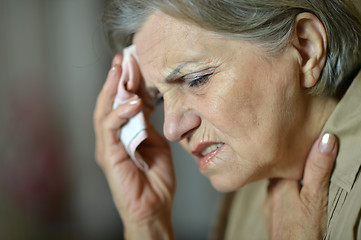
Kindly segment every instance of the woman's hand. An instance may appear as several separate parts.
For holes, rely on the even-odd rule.
[[[313,146],[306,162],[303,183],[302,187],[298,181],[282,179],[274,179],[270,180],[267,197],[264,206],[264,210],[267,229],[270,239],[278,239],[276,240],[289,239],[299,240],[301,239],[310,240],[323,239],[327,226],[327,215],[329,179],[337,153],[337,141],[334,135],[324,135],[323,138],[319,138]]]
[[[94,121],[96,136],[96,159],[106,175],[113,197],[116,206],[120,214],[124,224],[126,237],[130,239],[168,239],[173,238],[173,233],[171,221],[171,209],[175,188],[175,176],[171,158],[171,153],[168,143],[156,132],[152,126],[147,126],[147,130],[148,138],[139,146],[137,150],[149,166],[148,170],[144,171],[139,170],[128,155],[122,143],[119,139],[121,128],[127,121],[131,117],[135,115],[140,111],[145,108],[144,104],[140,98],[134,97],[113,110],[112,106],[121,74],[121,67],[122,57],[118,54],[114,59],[106,81],[98,97],[96,107],[94,113]],[[138,94],[142,98],[142,93]]]

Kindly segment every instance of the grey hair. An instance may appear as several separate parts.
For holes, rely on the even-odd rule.
[[[290,43],[295,17],[302,12],[309,12],[317,16],[325,27],[327,35],[327,59],[320,78],[315,86],[310,90],[311,94],[322,96],[340,96],[351,83],[350,75],[361,65],[361,18],[352,2],[344,0],[223,0],[116,0],[110,0],[103,16],[104,31],[111,48],[119,53],[124,47],[130,45],[134,34],[138,31],[149,16],[154,12],[159,11],[184,21],[188,21],[210,31],[229,37],[234,37],[249,41],[259,45],[272,54],[280,53]]]

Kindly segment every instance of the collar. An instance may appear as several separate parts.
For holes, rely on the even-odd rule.
[[[322,133],[330,132],[336,135],[339,142],[339,151],[331,178],[331,182],[341,187],[347,191],[351,190],[358,174],[361,164],[361,71],[360,71],[345,94],[336,107],[327,121],[322,131]]]

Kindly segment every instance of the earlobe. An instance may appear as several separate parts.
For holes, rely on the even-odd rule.
[[[301,72],[301,86],[306,88],[310,88],[314,86],[317,82],[321,74],[323,68],[325,64],[327,56],[327,35],[324,27],[321,21],[314,15],[310,13],[302,13],[297,15],[295,19],[293,45],[297,50],[299,55],[300,61],[299,61]]]

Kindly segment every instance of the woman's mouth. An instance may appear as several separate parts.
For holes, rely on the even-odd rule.
[[[205,156],[210,153],[219,148],[224,144],[222,143],[218,143],[220,144],[214,144],[209,146],[204,149],[201,153],[202,156]]]
[[[192,152],[192,154],[196,156],[198,159],[198,165],[200,170],[205,170],[209,165],[214,158],[224,145],[224,143],[201,143],[203,144],[199,144]]]

